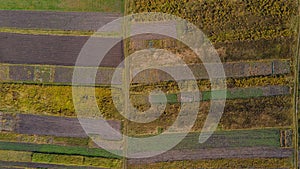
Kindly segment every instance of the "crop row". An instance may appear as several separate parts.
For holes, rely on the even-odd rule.
[[[37,163],[56,164],[68,166],[92,166],[106,168],[120,168],[122,164],[122,161],[117,159],[110,159],[98,157],[93,157],[74,155],[51,154],[32,152],[17,151],[9,150],[0,150],[0,161],[17,162],[28,162]]]

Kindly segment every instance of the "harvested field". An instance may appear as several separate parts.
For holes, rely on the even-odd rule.
[[[173,77],[165,72],[167,71],[177,75],[178,81],[193,80],[192,78],[188,76],[184,66],[179,65],[171,59],[166,57],[159,58],[151,62],[162,64],[166,63],[165,67],[160,66],[156,68],[149,69],[147,62],[147,60],[151,60],[152,56],[147,57],[141,57],[141,59],[135,59],[135,61],[131,63],[132,69],[132,77],[135,77],[133,83],[156,83],[164,81],[174,81]],[[264,76],[286,74],[290,74],[291,70],[290,61],[286,60],[270,60],[266,61],[240,62],[227,62],[222,64],[225,74],[226,78],[236,78],[256,76]],[[192,65],[187,65],[193,74],[193,78],[197,80],[205,79],[209,79],[207,71],[203,64],[190,64]],[[207,63],[208,67],[221,66],[213,63]],[[136,72],[142,71],[142,72],[138,73]]]
[[[129,164],[147,164],[161,162],[179,161],[184,160],[192,160],[209,159],[240,158],[238,159],[249,158],[285,158],[292,157],[293,153],[293,149],[272,148],[260,147],[247,147],[243,148],[217,148],[213,149],[195,150],[185,150],[181,151],[177,150],[171,150],[161,155],[156,156],[154,157],[142,159],[130,159],[128,160]]]
[[[12,82],[41,83],[59,84],[70,85],[72,82],[74,67],[69,66],[41,65],[24,65],[6,64],[2,64],[0,71],[0,80],[4,82]],[[228,62],[223,64],[227,79],[232,78],[246,78],[264,76],[276,76],[289,74],[291,73],[290,60],[270,60],[268,61],[246,62]],[[167,82],[171,83],[171,82],[175,83],[173,78],[166,73],[155,69],[148,69],[137,74],[136,73],[137,70],[133,69],[133,79],[132,83],[134,84],[146,86],[148,84]],[[112,83],[112,78],[114,73],[118,74],[121,78],[123,69],[117,69],[109,67],[100,67],[97,71],[95,82],[96,85],[118,85],[122,84],[122,79],[114,80]],[[205,67],[201,64],[196,65],[189,65],[190,68],[194,75],[196,80],[209,80]],[[172,72],[177,72],[183,69],[179,66],[169,66],[164,68]],[[194,80],[187,78],[183,73],[178,80],[183,81]],[[83,67],[78,70],[87,71],[98,68],[84,68]],[[229,86],[232,84],[227,82]]]
[[[295,50],[291,44],[295,41],[293,35],[288,37],[279,37],[272,39],[262,39],[247,41],[236,41],[216,42],[212,42],[215,48],[219,55],[220,59],[224,62],[228,62],[246,60],[251,60],[255,61],[263,59],[286,59],[290,58],[294,56]],[[164,39],[158,35],[139,35],[130,39],[130,45],[129,47],[130,53],[143,49],[149,49],[149,44],[153,44],[153,48],[162,48],[177,54],[181,58],[187,63],[191,64],[196,63],[202,63],[193,52],[189,50],[187,46],[181,43],[176,40],[164,37]]]
[[[65,36],[58,36],[36,35],[28,35],[8,33],[0,33],[0,62],[4,63],[25,64],[40,64],[57,65],[74,66],[77,58],[83,46],[89,38],[87,37]],[[100,65],[96,64],[94,60],[86,60],[86,62],[77,66],[93,66],[116,67],[122,62],[123,58],[123,51],[122,42],[120,42],[110,50],[102,61]],[[114,41],[117,39],[109,38],[99,38],[99,45],[105,45],[109,41]]]
[[[96,31],[103,26],[108,23],[120,17],[120,14],[108,13],[79,12],[61,12],[39,11],[14,11],[0,10],[0,27],[12,28],[31,29],[61,30],[67,31],[69,30],[76,31],[80,30],[81,31]]]
[[[291,126],[293,117],[292,114],[292,101],[290,96],[273,96],[271,97],[264,97],[245,99],[241,99],[227,100],[226,103],[223,115],[218,126],[220,130],[221,129],[227,130],[232,129],[244,129],[272,127],[284,127]],[[127,126],[128,130],[128,134],[132,136],[150,134],[157,134],[159,130],[165,131],[167,129],[173,124],[178,115],[180,108],[180,104],[176,103],[177,104],[167,104],[166,109],[158,119],[149,123],[145,124],[137,123],[130,121]],[[206,118],[209,111],[210,102],[201,102],[197,119],[191,131],[201,131]],[[148,104],[142,105],[135,105],[140,110],[147,110]]]
[[[62,137],[87,137],[87,134],[85,132],[82,128],[77,118],[66,118],[60,117],[42,116],[19,114],[18,114],[16,118],[17,118],[16,127],[16,132],[20,134],[41,135],[48,135]],[[109,121],[109,123],[112,127],[118,131],[122,130],[121,129],[121,125],[120,122],[116,121]],[[101,125],[100,121],[98,125]],[[105,134],[109,135],[109,132]],[[104,132],[106,131],[102,131],[100,132]]]
[[[153,163],[145,165],[141,164],[132,164],[128,166],[132,169],[141,169],[139,168],[148,169],[161,169],[188,168],[226,168],[230,169],[243,168],[268,168],[287,169],[292,168],[291,159],[292,158],[255,158],[253,159],[229,159],[199,160],[189,160],[181,161],[165,162]]]

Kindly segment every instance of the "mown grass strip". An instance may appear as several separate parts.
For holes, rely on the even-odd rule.
[[[82,147],[64,146],[54,145],[44,144],[40,144],[20,143],[4,142],[0,142],[0,149],[5,150],[24,151],[30,152],[47,153],[57,154],[72,155],[88,156],[95,157],[102,157],[107,158],[120,159],[120,157],[116,155],[110,153],[103,149],[96,149],[98,148],[91,149]]]
[[[123,9],[123,0],[42,0],[44,1],[36,0],[2,0],[0,4],[0,9],[7,10],[39,10],[60,11],[69,11],[90,12],[109,12],[122,13]]]

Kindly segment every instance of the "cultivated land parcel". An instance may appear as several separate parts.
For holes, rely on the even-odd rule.
[[[150,168],[298,168],[298,116],[297,111],[298,81],[299,2],[295,0],[243,0],[239,1],[229,0],[220,1],[216,0],[207,1],[203,0],[129,0],[124,2],[120,0],[47,0],[43,1],[3,0],[0,4],[0,123],[0,168]],[[170,151],[155,157],[138,159],[128,159],[110,153],[96,145],[85,133],[77,120],[72,98],[72,76],[76,59],[82,47],[92,33],[107,23],[123,15],[141,12],[164,12],[184,18],[196,25],[205,33],[216,49],[224,65],[228,86],[226,106],[217,131],[203,144],[198,144],[198,138],[209,110],[211,95],[209,78],[201,62],[187,46],[171,38],[154,35],[132,37],[115,46],[106,56],[100,66],[91,64],[79,66],[83,68],[99,69],[96,80],[96,98],[99,108],[112,127],[125,134],[136,137],[147,137],[159,134],[168,129],[177,117],[182,102],[178,86],[182,85],[200,89],[202,97],[196,122],[188,136]],[[118,112],[116,104],[111,95],[112,91],[122,92],[122,81],[110,84],[113,72],[125,73],[123,68],[115,69],[123,59],[136,51],[151,47],[166,49],[174,53],[188,63],[197,80],[197,86],[192,86],[190,80],[183,79],[177,83],[167,74],[156,70],[148,70],[138,75],[131,85],[130,92],[131,103],[139,110],[143,111],[150,108],[148,94],[155,89],[160,89],[167,93],[168,103],[164,112],[156,121],[145,124],[128,121]],[[100,37],[104,41],[115,37],[115,31]],[[143,59],[133,62],[143,66]],[[176,69],[177,64],[171,64],[169,69]],[[136,18],[136,25],[144,21]],[[161,59],[161,63],[170,61]],[[162,97],[157,95],[157,101]],[[177,133],[170,133],[171,137]]]

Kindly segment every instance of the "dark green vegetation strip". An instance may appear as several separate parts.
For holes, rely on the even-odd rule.
[[[93,12],[91,11],[100,12],[113,12],[122,13],[123,9],[123,0],[75,0],[77,1],[71,0],[42,0],[44,1],[36,0],[2,0],[0,4],[0,9],[11,10],[40,10],[61,11],[81,11]]]
[[[241,147],[275,147],[279,148],[281,146],[280,141],[280,129],[256,129],[252,130],[242,130],[222,131],[218,131],[214,132],[212,136],[204,143],[199,143],[199,137],[200,133],[198,132],[188,134],[179,144],[175,146],[172,150],[186,150],[184,149],[191,150],[201,149],[218,148]],[[168,140],[178,139],[176,138],[181,135],[175,134],[170,133],[163,135],[168,138]],[[156,145],[148,149],[154,151],[159,150],[165,145]],[[135,147],[139,147],[138,143]]]
[[[236,88],[224,90],[205,91],[201,92],[200,90],[201,97],[200,95],[200,100],[196,99],[193,93],[189,92],[177,94],[166,94],[167,102],[171,103],[186,102],[203,101],[207,101],[212,99],[225,99],[225,95],[227,100],[228,99],[244,99],[256,97],[278,96],[281,95],[289,95],[290,93],[290,88],[287,86],[267,86],[265,87],[260,87],[240,88]],[[154,103],[158,103],[158,104],[163,102],[164,96],[162,95],[151,95],[150,97],[150,101]],[[143,95],[137,95],[135,100],[145,100],[146,98],[142,99]],[[136,96],[131,97],[134,98]]]
[[[244,130],[222,131],[216,131],[205,143],[201,144],[199,142],[199,137],[200,133],[192,133],[187,135],[187,137],[176,146],[175,149],[198,149],[209,148],[213,148],[240,147],[276,147],[280,147],[280,130],[278,129],[256,129],[252,130]]]
[[[99,157],[112,158],[119,159],[122,158],[118,156],[110,153],[105,150],[97,148],[92,149],[88,148],[71,146],[48,145],[38,144],[20,143],[4,142],[0,142],[0,149],[5,150],[25,151],[32,152],[46,153],[55,154],[75,155],[90,156],[95,157]]]

